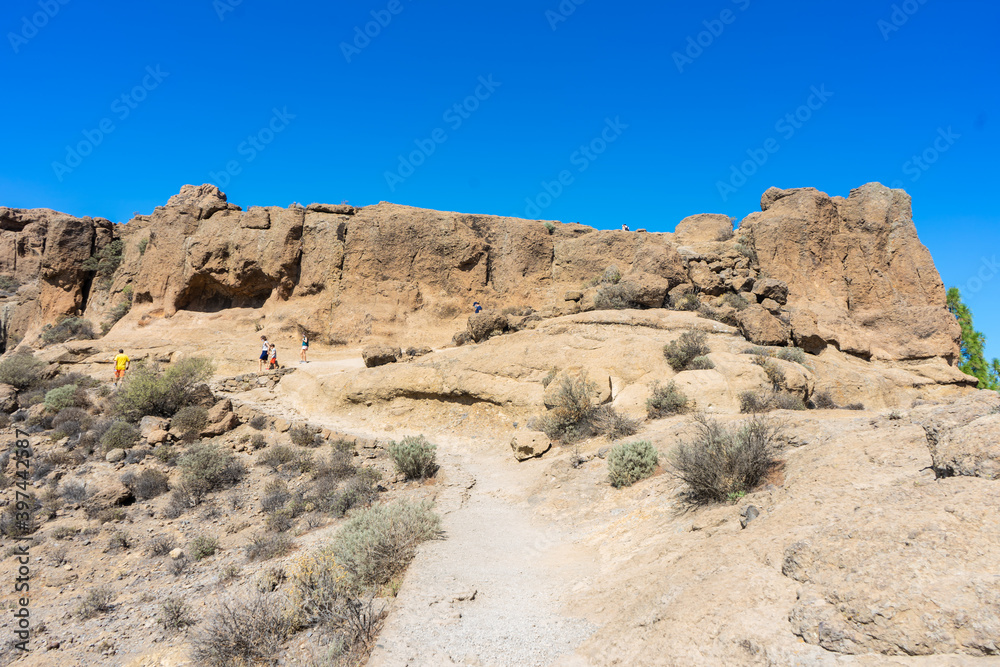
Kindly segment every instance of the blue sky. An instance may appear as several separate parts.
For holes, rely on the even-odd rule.
[[[163,203],[185,183],[216,182],[240,206],[349,201],[359,205],[388,201],[439,209],[577,221],[606,229],[622,223],[668,232],[685,215],[716,211],[740,218],[757,209],[765,188],[811,186],[840,196],[870,180],[904,188],[913,196],[916,225],[947,284],[961,287],[989,341],[988,354],[1000,357],[1000,217],[995,200],[1000,142],[1000,46],[995,34],[1000,7],[994,2],[962,0],[764,2],[760,0],[717,0],[694,3],[609,3],[596,0],[510,0],[500,3],[406,0],[265,3],[253,0],[193,0],[95,5],[78,0],[8,0],[1,15],[0,65],[8,100],[3,109],[0,206],[51,208],[121,221]]]

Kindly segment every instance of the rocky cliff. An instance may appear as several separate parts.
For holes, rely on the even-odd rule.
[[[856,356],[894,362],[940,357],[955,362],[959,329],[945,307],[945,290],[927,249],[918,241],[907,193],[870,183],[844,197],[830,197],[814,189],[767,190],[760,211],[746,217],[734,234],[726,216],[700,215],[683,220],[675,233],[601,231],[580,225],[425,210],[385,203],[366,207],[320,204],[240,209],[213,185],[187,186],[151,214],[116,226],[104,219],[76,218],[44,209],[0,209],[0,271],[21,285],[15,294],[8,295],[3,318],[8,336],[30,338],[62,315],[81,314],[98,322],[126,298],[134,300],[132,310],[119,326],[133,326],[145,319],[171,316],[180,310],[207,311],[251,307],[323,339],[359,338],[434,321],[458,320],[475,299],[491,310],[526,306],[546,316],[606,307],[609,298],[618,306],[653,308],[676,306],[685,294],[694,294],[710,314],[736,325],[749,340],[765,344],[796,344],[816,352],[829,344]],[[95,288],[95,272],[82,264],[117,238],[124,243],[119,267]]]

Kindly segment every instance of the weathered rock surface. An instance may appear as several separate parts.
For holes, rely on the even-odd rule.
[[[880,359],[896,360],[941,357],[951,360],[957,356],[958,324],[945,307],[945,288],[926,248],[920,243],[912,219],[910,198],[903,190],[892,190],[874,182],[853,190],[848,198],[829,196],[813,188],[769,189],[762,198],[762,212],[749,215],[741,224],[742,233],[753,242],[761,268],[769,278],[782,281],[788,285],[788,305],[799,310],[804,321],[815,320],[816,326],[800,336],[813,346],[817,337],[851,354]]]
[[[18,406],[17,395],[17,391],[15,387],[4,384],[0,384],[0,412],[11,413],[17,410]]]
[[[470,316],[468,320],[468,330],[471,337],[475,342],[481,342],[489,338],[494,335],[502,334],[510,328],[506,317],[498,313],[485,311]]]
[[[399,360],[402,355],[400,348],[386,345],[374,345],[366,347],[362,351],[362,356],[366,367],[371,368],[393,363]]]
[[[519,461],[523,461],[541,456],[551,448],[551,441],[545,433],[539,432],[528,432],[526,433],[519,433],[514,436],[511,441],[511,445],[515,458]]]
[[[683,244],[722,241],[727,240],[733,236],[733,221],[729,216],[717,214],[699,214],[686,217],[677,224],[674,234],[678,243]]]
[[[757,345],[778,346],[787,344],[790,337],[791,331],[789,326],[776,317],[761,305],[753,304],[735,314],[741,332],[748,340]]]

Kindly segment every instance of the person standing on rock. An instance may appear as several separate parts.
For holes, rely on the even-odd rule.
[[[622,226],[622,230],[627,232],[631,230],[630,229],[629,226],[625,223],[623,223]]]
[[[268,361],[269,355],[269,345],[266,336],[262,334],[261,338],[262,344],[262,349],[259,358],[259,367],[258,372],[263,372],[265,363]]]
[[[307,354],[309,346],[309,340],[307,335],[303,334],[301,349],[300,358],[300,363],[307,363]]]
[[[123,349],[120,349],[118,355],[115,356],[114,361],[115,365],[114,382],[116,386],[124,379],[126,371],[128,370],[130,363],[130,358],[124,353]]]

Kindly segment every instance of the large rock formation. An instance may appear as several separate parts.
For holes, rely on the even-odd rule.
[[[749,215],[740,225],[745,237],[754,245],[761,272],[788,285],[788,310],[796,340],[822,340],[846,352],[867,358],[900,360],[942,357],[952,360],[958,355],[959,327],[945,307],[945,289],[927,248],[920,243],[912,218],[910,197],[904,192],[872,183],[853,190],[848,198],[829,196],[813,188],[769,189],[762,198],[762,212]]]
[[[687,217],[673,234],[601,231],[576,224],[543,225],[540,221],[432,211],[384,203],[362,208],[328,204],[240,209],[213,185],[186,186],[164,206],[117,227],[103,219],[79,219],[50,211],[0,209],[0,269],[25,284],[4,320],[13,335],[33,334],[60,315],[81,311],[97,320],[131,290],[135,305],[125,323],[187,311],[211,311],[250,306],[319,338],[356,340],[452,320],[458,324],[474,300],[495,311],[528,306],[548,315],[566,314],[623,302],[646,308],[669,307],[672,295],[699,292],[710,316],[736,294],[759,306],[743,317],[746,332],[772,343],[793,342],[815,353],[830,344],[852,355],[885,360],[956,359],[959,329],[945,307],[945,290],[928,252],[917,238],[906,193],[871,183],[852,192],[849,198],[832,198],[813,189],[767,190],[760,212],[748,216],[730,241],[728,217],[709,214]],[[116,236],[124,242],[124,256],[110,289],[91,294],[94,275],[80,264]],[[611,266],[619,282],[597,280]]]

